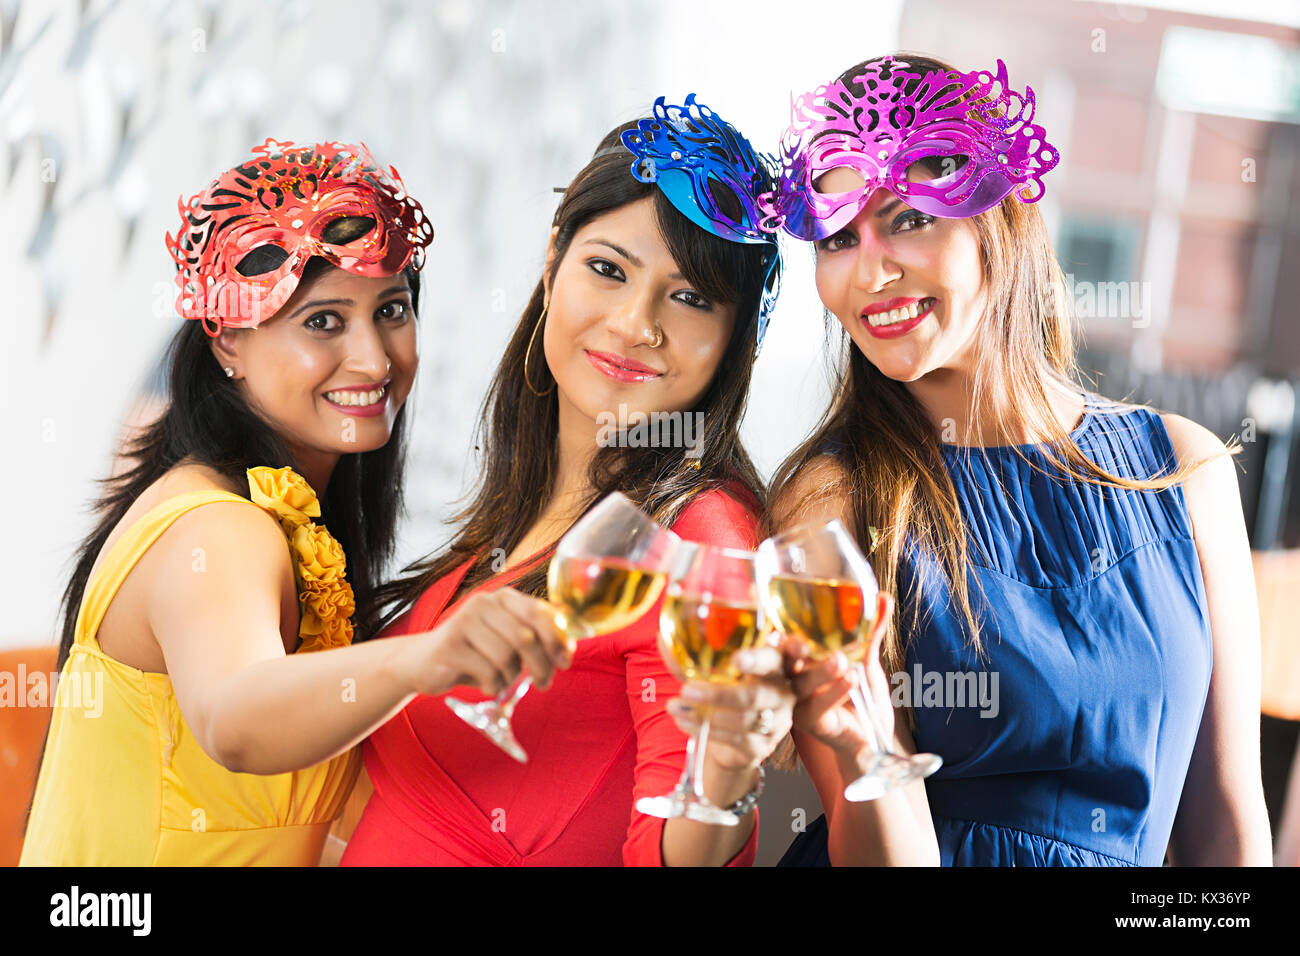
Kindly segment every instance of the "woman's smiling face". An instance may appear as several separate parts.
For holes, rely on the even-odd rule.
[[[836,316],[863,355],[881,372],[896,381],[911,382],[942,368],[964,368],[987,302],[977,231],[972,220],[932,217],[913,209],[886,189],[877,189],[859,215],[839,232],[816,243],[816,283],[822,303]],[[825,193],[847,192],[861,187],[862,179],[849,169],[831,169],[816,184]]]
[[[311,280],[301,283],[280,311],[256,328],[225,330],[212,346],[219,362],[231,368],[250,405],[266,418],[294,451],[339,454],[373,451],[388,442],[397,415],[411,391],[418,367],[418,336],[411,292],[406,276],[364,277],[331,266]]]
[[[575,233],[547,287],[548,303],[544,334],[544,353],[563,400],[594,421],[602,411],[616,414],[622,404],[627,414],[689,410],[706,394],[728,346],[736,317],[736,306],[710,301],[686,280],[659,232],[653,198],[646,197],[594,218]],[[555,254],[553,245],[548,251],[546,275],[550,276]]]

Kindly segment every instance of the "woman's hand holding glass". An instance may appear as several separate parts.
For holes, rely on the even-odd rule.
[[[668,710],[683,731],[691,735],[699,730],[702,712],[710,716],[710,732],[707,761],[723,772],[738,773],[755,769],[767,758],[790,729],[796,697],[785,674],[782,653],[776,646],[765,644],[739,653],[734,660],[737,682],[729,684],[697,679],[685,679],[678,667],[670,668],[683,682],[682,694],[668,701]]]
[[[893,713],[887,692],[881,702],[875,702],[866,662],[870,659],[879,667],[879,646],[873,659],[868,650],[880,640],[878,586],[869,563],[840,521],[834,520],[820,526],[802,525],[766,540],[759,547],[757,565],[773,623],[785,635],[803,642],[807,653],[814,661],[843,655],[850,661],[855,676],[848,689],[861,735],[869,749],[869,760],[862,773],[845,787],[844,798],[854,803],[874,799],[897,786],[931,775],[943,762],[936,754],[902,754],[893,745]],[[823,717],[832,736],[841,742],[853,732],[835,724],[839,714]]]
[[[571,641],[617,631],[633,623],[655,604],[664,588],[668,567],[681,541],[673,533],[662,528],[624,496],[615,491],[605,497],[571,528],[558,543],[548,571],[548,594],[551,606],[538,601]],[[531,674],[515,682],[489,701],[471,703],[448,697],[445,703],[460,717],[521,763],[528,761],[526,753],[515,738],[511,719],[515,708],[534,682]],[[549,675],[549,668],[535,673]]]
[[[545,689],[558,669],[567,668],[573,660],[568,636],[558,623],[555,609],[544,602],[507,587],[470,595],[453,614],[432,631],[411,636],[412,656],[406,672],[413,675],[416,692],[437,696],[457,685],[475,686],[490,696],[508,688],[525,669]]]
[[[781,671],[780,658],[774,647],[761,647],[764,617],[752,553],[683,541],[674,560],[660,618],[660,650],[671,672],[685,683],[683,698],[667,701],[666,708],[689,735],[685,770],[676,788],[668,794],[638,799],[637,809],[645,814],[669,819],[683,816],[699,823],[738,825],[740,816],[711,802],[705,794],[706,758],[719,773],[709,773],[710,779],[741,776],[748,791],[753,771],[788,729],[793,699]]]
[[[816,659],[807,642],[787,635],[780,643],[784,670],[796,699],[792,717],[794,729],[815,739],[834,750],[843,759],[856,762],[865,770],[875,759],[875,743],[858,718],[851,696],[857,684],[858,673],[842,651]],[[865,662],[876,728],[887,739],[892,739],[895,725],[887,678],[880,657],[886,625],[893,613],[893,598],[880,591],[876,599],[876,612]]]

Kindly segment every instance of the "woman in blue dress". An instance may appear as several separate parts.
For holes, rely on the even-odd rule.
[[[944,763],[935,774],[863,803],[842,797],[870,754],[847,702],[851,676],[842,654],[814,664],[787,641],[788,668],[799,700],[791,736],[827,811],[788,850],[783,865],[1162,865],[1270,864],[1271,849],[1259,758],[1260,661],[1256,593],[1230,450],[1205,428],[1178,416],[1106,400],[1079,386],[1061,276],[1036,201],[1057,155],[1032,119],[1032,96],[1010,92],[1004,71],[961,74],[939,61],[902,54],[863,63],[796,103],[796,136],[786,138],[782,187],[770,200],[771,222],[815,243],[818,295],[845,332],[835,397],[811,436],[777,471],[770,531],[839,518],[870,555],[886,599],[868,659],[869,692],[897,751],[939,753]],[[943,690],[964,674],[975,674],[985,693],[962,702]],[[920,141],[941,144],[917,160]]]

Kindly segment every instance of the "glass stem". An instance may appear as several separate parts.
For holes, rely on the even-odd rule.
[[[875,719],[874,709],[866,693],[867,679],[865,665],[861,662],[856,662],[854,668],[858,679],[850,691],[850,697],[854,705],[871,749],[877,754],[892,754],[893,751]]]
[[[709,714],[706,710],[698,730],[688,741],[686,767],[683,777],[679,784],[679,790],[693,794],[701,802],[708,803],[703,790],[703,758],[707,741],[709,725]]]
[[[507,721],[511,720],[515,707],[528,691],[532,685],[532,679],[530,675],[524,675],[517,679],[513,685],[502,692],[496,697],[496,702],[502,714]]]
[[[533,684],[532,675],[521,675],[514,683],[495,698],[495,702],[506,722],[511,721],[515,707],[527,693]],[[591,636],[593,632],[581,626],[566,621],[564,631],[575,640]]]

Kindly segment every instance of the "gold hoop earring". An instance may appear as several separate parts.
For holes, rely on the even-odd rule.
[[[539,397],[546,397],[554,388],[556,383],[544,391],[538,392],[531,384],[528,373],[528,365],[532,347],[538,331],[548,311],[549,303],[547,303],[540,314],[531,336],[525,355],[523,374],[525,384],[532,393]]]

